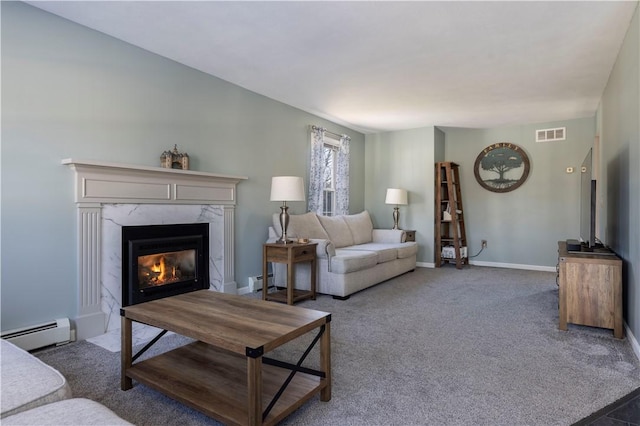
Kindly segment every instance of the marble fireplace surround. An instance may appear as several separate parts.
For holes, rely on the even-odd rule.
[[[77,254],[78,276],[77,316],[74,320],[77,339],[87,339],[120,329],[121,285],[121,226],[149,225],[205,222],[209,222],[209,265],[211,290],[235,294],[237,287],[234,275],[234,213],[236,202],[236,185],[247,177],[233,176],[191,171],[84,160],[66,159],[61,162],[75,171],[75,200],[77,208]]]

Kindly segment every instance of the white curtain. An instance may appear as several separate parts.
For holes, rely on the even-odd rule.
[[[336,178],[335,182],[336,196],[336,215],[344,215],[349,214],[349,164],[350,156],[349,152],[350,138],[342,134],[340,141],[340,146],[337,153],[336,160]]]
[[[323,194],[324,184],[323,180],[324,138],[325,129],[313,126],[312,125],[311,144],[310,166],[309,177],[308,210],[323,215]]]

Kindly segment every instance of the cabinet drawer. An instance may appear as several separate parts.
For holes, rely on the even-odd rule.
[[[316,248],[315,244],[310,246],[308,245],[304,247],[298,247],[294,248],[292,253],[294,262],[302,261],[311,260],[315,257],[315,252]]]
[[[290,254],[292,263],[315,260],[315,255],[317,243],[302,244],[292,243],[292,245],[276,244],[267,244],[265,248],[265,253],[266,261],[280,263],[289,263],[289,256]]]

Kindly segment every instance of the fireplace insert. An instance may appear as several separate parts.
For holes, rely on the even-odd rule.
[[[209,288],[209,223],[197,223],[195,224],[184,224],[137,226],[122,226],[122,307],[197,290]]]

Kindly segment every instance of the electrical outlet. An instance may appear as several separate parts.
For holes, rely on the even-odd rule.
[[[483,240],[481,241],[482,247],[483,248],[487,248],[487,240]]]

